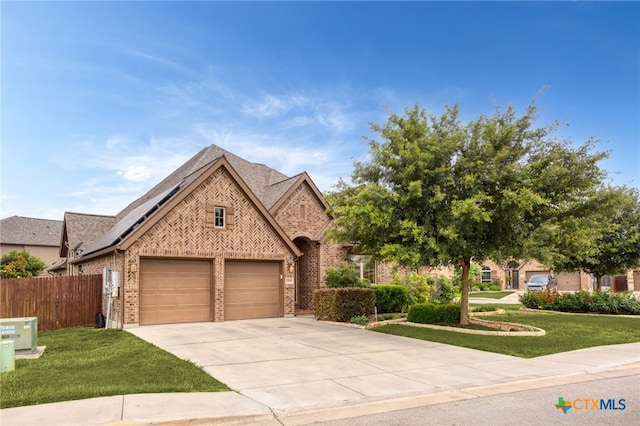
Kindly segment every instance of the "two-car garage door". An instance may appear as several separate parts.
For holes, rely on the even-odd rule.
[[[212,321],[214,317],[212,307],[214,302],[212,272],[212,262],[207,260],[162,259],[142,259],[140,265],[140,290],[139,295],[140,313],[139,324],[157,324]],[[224,320],[274,317],[283,316],[283,296],[280,283],[280,264],[276,262],[246,261],[227,261],[225,265],[224,302]]]

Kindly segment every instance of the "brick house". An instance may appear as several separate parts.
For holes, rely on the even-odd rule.
[[[509,289],[524,290],[526,282],[533,274],[550,274],[557,279],[558,290],[562,292],[574,292],[579,290],[590,291],[596,287],[593,277],[584,271],[566,272],[553,272],[536,260],[524,260],[508,262],[501,264],[489,259],[480,265],[482,274],[477,278],[478,284],[489,286],[491,284],[496,283],[503,289]],[[376,283],[387,283],[392,281],[394,274],[406,275],[410,269],[405,267],[395,267],[392,263],[378,262],[368,265],[359,262],[361,256],[348,256],[349,260],[359,269],[364,272],[363,276]],[[634,268],[616,275],[603,277],[603,288],[615,291],[640,291],[640,268]],[[443,276],[451,280],[454,275],[454,266],[440,266],[434,267],[424,266],[419,268],[417,272],[425,276]]]
[[[289,177],[264,165],[249,162],[212,144],[202,150],[158,184],[115,216],[65,215],[62,246],[67,248],[68,274],[100,274],[105,267],[120,273],[120,287],[111,312],[112,326],[123,327],[151,324],[291,316],[311,309],[313,290],[322,286],[326,269],[336,266],[346,258],[347,247],[328,241],[325,235],[333,220],[326,212],[327,203],[307,173]],[[91,228],[83,220],[94,221],[94,227],[82,237],[78,231]],[[94,233],[101,225],[107,228]]]
[[[69,212],[65,212],[64,217],[58,239],[57,254],[60,258],[48,268],[47,272],[52,275],[73,275],[74,266],[69,262],[80,256],[84,249],[110,229],[116,222],[116,217],[100,215]],[[81,268],[78,272],[82,272]]]

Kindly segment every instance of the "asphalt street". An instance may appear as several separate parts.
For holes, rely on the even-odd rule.
[[[625,426],[636,424],[640,418],[640,374],[626,377],[604,379],[500,395],[434,405],[328,422],[313,423],[317,426],[334,426],[451,425],[490,425],[494,426],[501,425],[616,425]],[[565,401],[570,401],[575,407],[569,408],[566,413],[557,407],[560,396]],[[604,400],[604,407],[599,401]],[[613,405],[609,400],[616,401]]]

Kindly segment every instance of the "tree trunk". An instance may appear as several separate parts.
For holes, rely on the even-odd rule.
[[[601,275],[600,275],[596,275],[596,287],[595,291],[599,293],[600,291],[601,293],[602,277]]]
[[[471,263],[471,257],[464,257],[461,261],[462,270],[461,283],[461,307],[460,324],[465,325],[469,324],[468,306],[469,296],[469,275]]]

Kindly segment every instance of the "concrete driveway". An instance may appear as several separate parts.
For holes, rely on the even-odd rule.
[[[534,378],[585,372],[585,360],[592,359],[593,354],[587,354],[583,357],[567,353],[527,360],[504,355],[377,333],[356,328],[319,322],[310,317],[296,317],[208,323],[147,326],[127,330],[133,334],[181,358],[192,361],[216,378],[242,394],[279,412],[290,412],[443,392],[448,390],[465,389]],[[620,363],[628,362],[630,351],[638,351],[635,345],[621,351]],[[594,369],[600,368],[598,364],[593,364]],[[610,359],[609,365],[618,361]]]

